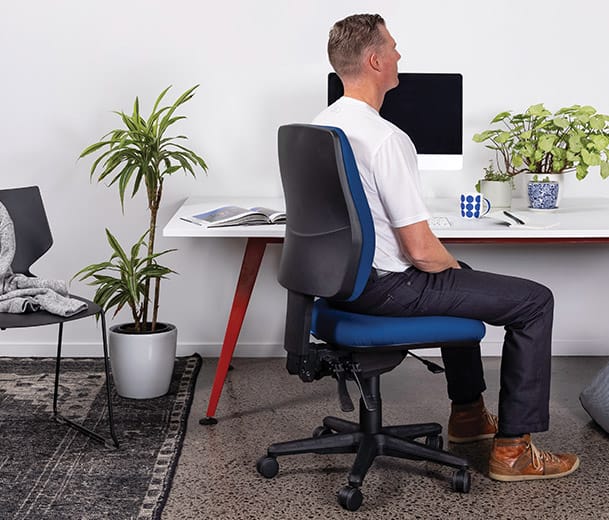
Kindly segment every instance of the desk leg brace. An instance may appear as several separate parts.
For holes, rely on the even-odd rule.
[[[240,273],[226,330],[222,348],[208,405],[206,417],[200,420],[200,424],[207,425],[216,424],[217,421],[214,416],[240,331],[267,243],[274,242],[282,242],[280,240],[265,238],[248,238]]]

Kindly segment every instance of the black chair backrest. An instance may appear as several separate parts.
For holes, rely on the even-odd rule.
[[[6,208],[14,224],[16,247],[15,257],[12,263],[13,272],[25,274],[31,277],[30,266],[52,247],[53,239],[38,186],[29,186],[31,187],[16,188],[0,190],[0,201]]]
[[[357,297],[361,292],[369,276],[374,250],[374,227],[350,145],[342,130],[336,128],[299,124],[281,126],[278,133],[278,145],[280,169],[286,205],[287,220],[286,231],[278,277],[280,283],[289,290],[308,295],[347,300]]]

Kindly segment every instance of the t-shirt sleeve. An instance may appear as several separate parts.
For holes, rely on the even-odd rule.
[[[377,190],[391,226],[395,228],[401,227],[429,219],[430,215],[422,197],[420,180],[415,147],[407,136],[394,132],[385,139],[375,154],[373,160],[373,169]]]

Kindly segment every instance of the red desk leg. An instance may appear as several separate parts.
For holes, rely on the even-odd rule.
[[[234,351],[257,276],[264,252],[267,243],[281,243],[283,239],[271,238],[248,238],[240,273],[229,317],[224,339],[205,418],[199,420],[200,424],[208,425],[218,423],[214,416],[218,402]]]

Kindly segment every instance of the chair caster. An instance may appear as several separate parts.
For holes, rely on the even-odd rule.
[[[464,493],[469,493],[471,486],[471,474],[467,471],[462,469],[454,472],[452,478],[452,487],[454,491]]]
[[[330,435],[333,433],[331,429],[327,427],[322,425],[323,426],[319,426],[313,430],[312,435],[313,438],[316,438],[321,437],[326,435]]]
[[[256,468],[259,473],[266,478],[272,478],[276,476],[278,472],[279,468],[278,462],[275,457],[263,456],[257,461]]]
[[[338,503],[345,509],[350,511],[354,511],[358,510],[361,505],[363,501],[363,495],[359,489],[351,486],[345,486],[339,490],[337,495]]]
[[[425,442],[426,446],[430,448],[438,450],[442,450],[443,446],[443,439],[441,435],[434,435],[426,437]]]

